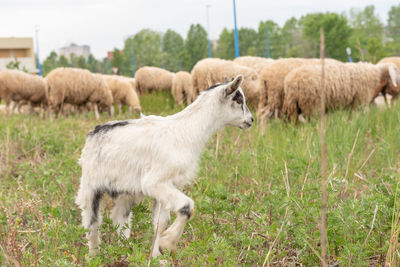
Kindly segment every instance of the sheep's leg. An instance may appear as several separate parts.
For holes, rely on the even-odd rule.
[[[82,209],[82,222],[85,229],[90,230],[87,234],[89,253],[95,254],[97,250],[96,249],[100,242],[100,238],[98,229],[101,223],[102,217],[100,213],[100,203],[103,193],[104,192],[99,191],[95,191],[91,193],[87,193],[90,197],[82,197],[78,195],[78,198],[83,199],[79,204]],[[80,190],[79,194],[81,194],[82,191]]]
[[[140,202],[141,198],[134,195],[126,194],[121,194],[114,199],[114,206],[111,212],[110,216],[115,226],[118,226],[118,232],[123,235],[127,240],[130,236],[131,209],[132,207]]]
[[[156,257],[160,255],[161,255],[159,244],[160,236],[160,234],[164,232],[170,222],[170,211],[163,206],[162,205],[161,206],[159,201],[155,200],[153,210],[153,221],[154,229],[156,237],[154,242],[154,246],[152,254],[152,257]]]
[[[129,106],[129,114],[134,114],[134,111],[132,106]]]
[[[17,105],[17,103],[13,101],[11,101],[11,103],[9,107],[10,109],[10,114],[14,114],[15,109]]]
[[[118,110],[118,114],[122,114],[122,104],[120,103],[117,104]]]
[[[177,216],[173,224],[166,230],[161,234],[158,244],[161,250],[168,249],[173,253],[176,249],[176,244],[183,233],[184,227],[189,219],[192,217],[194,209],[194,204],[193,200],[171,185],[161,184],[151,186],[153,187],[148,190],[149,195],[156,199],[165,209],[170,210],[176,212]]]
[[[109,116],[114,117],[114,107],[112,104],[109,108],[108,112],[109,114]]]
[[[95,118],[98,120],[100,117],[97,104],[95,103],[93,103],[94,112],[95,114]]]

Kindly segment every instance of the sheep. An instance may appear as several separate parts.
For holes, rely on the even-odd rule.
[[[386,88],[384,92],[383,91],[383,96],[385,100],[386,103],[388,103],[388,99],[393,100],[397,99],[398,93],[397,91],[400,89],[396,89],[392,86],[387,88]],[[388,57],[381,59],[377,64],[391,63],[395,64],[400,70],[400,57]]]
[[[113,105],[112,107],[113,100],[112,93],[101,75],[96,75],[87,70],[75,68],[56,68],[47,75],[45,79],[48,85],[49,97],[48,99],[51,110],[56,111],[57,115],[59,113],[64,103],[67,103],[75,105],[83,105],[87,103],[93,107],[95,114],[97,120],[99,118],[98,105],[101,107],[108,107],[110,115],[113,115]]]
[[[137,94],[138,94],[137,87],[136,79],[134,78],[122,76],[119,77],[122,77],[128,81],[136,93]]]
[[[400,67],[400,57],[388,57],[381,59],[377,64],[387,63],[391,63],[395,64],[399,69]]]
[[[148,92],[163,90],[171,91],[172,85],[172,81],[174,74],[166,70],[159,68],[146,66],[141,68],[135,73],[135,77],[137,85],[137,89],[141,95],[142,94]]]
[[[139,98],[133,86],[132,87],[132,82],[129,78],[121,76],[111,75],[103,75],[104,79],[112,93],[113,98],[114,102],[117,106],[120,114],[122,111],[122,105],[127,105],[129,108],[129,112],[131,113],[133,112],[132,108],[137,112],[141,113],[142,109],[141,108]]]
[[[257,90],[258,89],[257,82],[258,77],[256,72],[252,69],[238,64],[228,60],[224,60],[216,58],[207,58],[203,59],[196,63],[191,72],[192,76],[193,92],[193,98],[197,97],[199,93],[206,89],[212,84],[226,80],[230,80],[235,77],[239,74],[243,74],[245,78],[246,78],[242,87],[247,98],[250,104],[254,105],[257,103],[259,94]]]
[[[99,205],[102,197],[105,193],[109,194],[115,203],[110,216],[121,235],[128,239],[130,232],[129,227],[131,216],[131,207],[147,196],[155,199],[153,221],[156,235],[152,257],[157,257],[166,249],[175,251],[177,243],[188,220],[193,216],[194,206],[194,201],[179,190],[191,183],[195,176],[200,156],[204,146],[209,138],[217,131],[228,125],[246,129],[252,126],[254,119],[245,102],[245,97],[240,86],[243,80],[243,76],[239,75],[232,82],[214,85],[204,92],[190,105],[178,113],[167,117],[153,116],[146,116],[135,120],[113,121],[97,126],[88,134],[79,162],[82,168],[82,175],[79,189],[76,198],[76,203],[82,211],[82,221],[84,228],[88,230],[87,236],[89,249],[89,253],[94,254],[100,241],[98,228],[101,223]],[[173,224],[168,228],[171,210],[178,215]]]
[[[259,86],[260,98],[257,112],[257,116],[260,120],[261,123],[265,122],[266,117],[272,117],[274,114],[276,118],[280,116],[284,98],[284,80],[287,74],[297,67],[307,64],[320,64],[320,59],[291,58],[283,58],[276,61],[263,69],[261,72],[259,80]],[[332,59],[325,59],[326,64],[339,64],[342,62]]]
[[[47,104],[47,99],[46,95],[47,89],[47,84],[43,78],[39,76],[28,74],[24,72],[17,70],[5,70],[0,72],[0,99],[3,99],[6,103],[7,108],[8,112],[12,114],[16,106],[20,113],[20,107],[24,104],[28,103],[30,107],[31,113],[33,110],[33,106],[39,106],[43,109]]]
[[[187,104],[189,104],[193,101],[192,96],[193,88],[192,83],[192,79],[190,73],[184,71],[180,71],[175,74],[172,83],[172,88],[171,92],[174,98],[176,103],[180,105],[183,105],[183,101],[186,100]]]
[[[321,89],[321,65],[308,65],[302,66],[294,70],[287,75],[284,82],[285,97],[283,106],[283,110],[288,116],[290,120],[296,122],[298,117],[299,112],[309,118],[315,111],[319,110],[322,93],[324,89],[325,103],[326,110],[349,107],[355,107],[361,105],[369,105],[381,92],[390,88],[396,88],[398,82],[400,82],[400,70],[393,64],[383,64],[375,65],[359,62],[361,63],[331,64],[325,65],[325,87]]]
[[[232,61],[234,62],[241,65],[254,69],[258,74],[260,74],[263,68],[270,65],[276,61],[270,58],[257,57],[253,56],[243,56],[241,57],[236,58]]]

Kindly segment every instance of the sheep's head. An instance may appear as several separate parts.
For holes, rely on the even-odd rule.
[[[398,67],[395,64],[391,63],[387,63],[383,64],[379,64],[383,73],[382,78],[383,76],[383,82],[387,83],[386,84],[383,90],[384,90],[383,93],[392,95],[395,99],[400,93],[400,71]]]
[[[220,102],[220,109],[219,111],[225,125],[235,126],[242,129],[246,129],[252,126],[254,119],[245,102],[246,98],[240,86],[243,81],[243,75],[239,75],[231,81],[227,83],[216,85],[216,92],[218,95]]]

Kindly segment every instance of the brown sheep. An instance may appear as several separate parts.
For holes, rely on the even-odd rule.
[[[261,123],[265,122],[265,119],[272,116],[279,117],[282,112],[282,108],[284,97],[284,80],[287,74],[298,67],[307,64],[316,64],[320,63],[320,59],[291,58],[283,58],[276,61],[263,69],[261,72],[259,80],[259,86],[260,98],[257,113]],[[339,64],[342,62],[332,59],[325,59],[326,64]]]
[[[181,71],[176,73],[173,79],[171,92],[174,98],[176,103],[183,106],[183,102],[186,100],[187,104],[191,104],[193,100],[192,97],[193,86],[192,85],[192,79],[190,73],[183,71]]]
[[[241,73],[245,78],[241,86],[248,101],[254,106],[258,101],[259,92],[257,91],[258,87],[257,74],[253,69],[237,64],[232,61],[215,58],[205,58],[196,63],[192,70],[193,98],[197,97],[199,93],[205,90],[212,85],[219,82],[229,81]]]
[[[325,87],[321,90],[321,65],[304,65],[294,70],[287,75],[284,82],[285,97],[284,101],[283,110],[292,121],[296,122],[298,118],[299,112],[309,118],[314,112],[318,111],[321,104],[321,97],[324,92],[326,110],[349,107],[355,107],[361,105],[369,105],[384,89],[392,84],[396,85],[400,79],[400,70],[393,64],[386,64],[374,65],[367,63],[347,63],[345,64],[327,64],[325,67]]]
[[[139,69],[135,74],[135,78],[138,92],[141,94],[148,92],[164,90],[171,91],[172,85],[172,81],[174,74],[166,70],[159,68],[146,66]]]
[[[3,99],[6,103],[7,108],[8,112],[13,113],[14,108],[17,106],[18,112],[22,104],[27,103],[30,105],[31,112],[33,110],[33,106],[41,106],[43,109],[47,104],[47,99],[46,95],[47,89],[47,85],[45,81],[42,77],[34,75],[28,74],[24,72],[17,70],[6,70],[0,72],[0,99]],[[12,100],[16,104],[15,106],[13,102],[12,108],[10,105]]]
[[[141,114],[141,108],[139,98],[131,82],[131,78],[126,77],[122,76],[110,75],[103,75],[104,78],[108,86],[112,93],[114,102],[117,106],[120,114],[122,111],[122,105],[127,105],[129,108],[129,112],[132,113],[133,109]]]
[[[87,70],[75,68],[58,68],[51,71],[45,78],[47,82],[49,90],[49,98],[48,99],[50,108],[58,114],[60,111],[64,103],[68,103],[74,105],[84,105],[89,104],[94,110],[96,118],[99,119],[98,106],[103,107],[108,107],[110,115],[113,115],[113,105],[112,107],[113,100],[112,93],[101,75],[95,75]]]

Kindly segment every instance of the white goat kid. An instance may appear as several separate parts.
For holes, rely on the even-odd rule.
[[[204,92],[190,105],[179,113],[167,117],[153,116],[146,116],[137,120],[115,121],[96,126],[94,130],[88,134],[80,160],[82,168],[81,184],[76,198],[76,202],[82,210],[82,222],[84,227],[90,231],[87,233],[89,252],[95,253],[100,241],[98,230],[101,220],[101,215],[99,211],[99,204],[104,193],[110,194],[115,203],[110,215],[114,224],[118,225],[120,233],[128,238],[130,234],[131,207],[141,201],[146,195],[155,199],[153,219],[156,235],[152,256],[155,257],[165,250],[175,251],[177,243],[182,234],[185,224],[193,215],[194,201],[179,190],[190,183],[196,174],[199,157],[206,142],[214,133],[227,125],[239,127],[245,129],[251,127],[254,119],[245,102],[245,97],[240,87],[244,77],[240,75],[228,83],[214,85]],[[170,219],[170,211],[176,212],[177,216],[173,224],[167,229]]]

